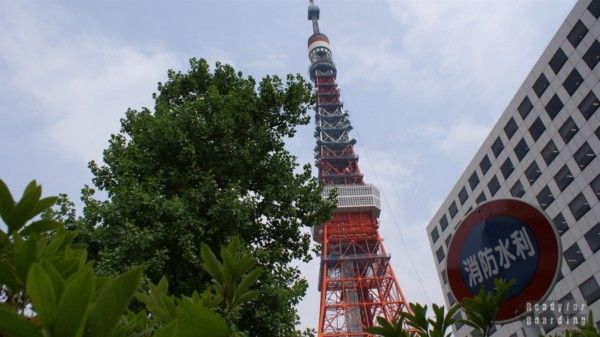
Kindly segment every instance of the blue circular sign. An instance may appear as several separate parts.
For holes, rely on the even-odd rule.
[[[536,303],[544,299],[550,292],[559,272],[561,257],[560,241],[552,223],[544,213],[536,207],[517,199],[500,199],[483,203],[470,213],[466,217],[459,225],[454,234],[450,243],[446,260],[446,271],[449,285],[453,295],[458,301],[475,296],[483,287],[493,292],[495,279],[515,280],[516,284],[510,288],[507,297],[500,306],[496,319],[497,322],[509,322],[525,314],[528,303]]]
[[[539,259],[537,240],[533,232],[518,219],[508,216],[500,216],[487,219],[477,224],[468,235],[461,252],[461,261],[463,261],[462,277],[469,290],[473,293],[478,293],[482,285],[489,291],[494,290],[494,278],[501,278],[507,280],[515,279],[517,283],[510,289],[506,298],[510,298],[519,293],[526,287],[533,278]]]

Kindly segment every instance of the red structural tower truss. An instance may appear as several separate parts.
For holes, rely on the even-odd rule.
[[[401,290],[390,265],[390,256],[386,252],[378,231],[378,219],[380,212],[380,194],[375,186],[364,183],[358,164],[358,158],[352,146],[357,142],[349,135],[352,128],[347,111],[343,107],[336,81],[337,70],[333,61],[328,37],[318,31],[319,8],[310,0],[308,18],[313,23],[313,32],[308,41],[309,58],[311,62],[310,76],[316,87],[316,127],[315,136],[317,140],[315,155],[320,181],[324,186],[324,196],[335,188],[337,193],[337,207],[332,218],[327,223],[313,227],[313,239],[322,244],[319,286],[320,294],[318,337],[358,337],[371,336],[363,330],[376,324],[376,318],[380,316],[390,320],[398,319],[400,311],[409,310],[408,303]]]

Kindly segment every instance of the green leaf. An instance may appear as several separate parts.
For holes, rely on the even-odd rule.
[[[78,233],[77,231],[64,231],[54,237],[50,242],[44,251],[43,254],[48,257],[62,251],[77,237]]]
[[[198,304],[194,304],[186,301],[180,303],[181,310],[185,315],[179,326],[179,332],[178,336],[185,337],[228,337],[228,330],[226,322],[222,317]]]
[[[260,294],[261,293],[257,290],[251,290],[253,291],[248,291],[240,295],[235,302],[234,305],[242,304],[243,303],[257,299]]]
[[[30,267],[37,259],[38,254],[37,249],[37,245],[36,238],[32,237],[27,238],[27,240],[23,240],[17,233],[14,237],[14,264],[17,275],[21,280],[25,280],[27,276]]]
[[[179,323],[178,321],[174,321],[160,329],[153,334],[153,337],[175,337],[179,336],[178,332],[179,328]]]
[[[237,286],[237,287],[236,291],[241,293],[245,291],[253,284],[257,281],[260,276],[262,272],[262,270],[258,268],[249,273],[241,280]]]
[[[9,254],[12,249],[12,245],[10,240],[7,234],[0,230],[0,258]]]
[[[41,194],[41,187],[37,185],[36,181],[32,180],[27,186],[20,201],[17,202],[11,213],[12,223],[9,228],[9,233],[18,231],[25,225],[26,221],[34,217],[33,210],[38,202],[40,198]]]
[[[65,281],[63,277],[53,264],[46,260],[42,260],[41,264],[44,269],[52,282],[56,297],[58,300],[62,296],[63,290],[64,292]]]
[[[0,284],[6,285],[10,289],[13,291],[16,291],[20,289],[20,285],[18,280],[16,276],[16,272],[13,266],[8,261],[4,260],[0,260]]]
[[[11,214],[15,203],[13,198],[8,188],[4,182],[0,178],[0,215],[3,220],[7,226],[10,231],[10,227],[9,223],[12,223]]]
[[[157,319],[163,323],[167,324],[177,318],[177,312],[174,298],[167,295],[168,287],[168,282],[163,275],[158,285],[155,285],[151,282],[149,282],[150,293],[148,294],[140,292],[135,297],[146,306],[147,310],[151,313],[153,317]]]
[[[33,309],[45,326],[52,326],[52,325],[56,311],[56,303],[57,305],[55,291],[49,276],[40,264],[34,263],[31,267],[27,276],[26,291],[33,304]]]
[[[143,273],[141,268],[135,267],[109,281],[102,289],[95,304],[92,309],[89,316],[88,332],[90,337],[101,337],[109,335],[113,330],[130,302],[141,282]]]
[[[53,330],[53,336],[70,337],[81,336],[83,333],[89,305],[94,291],[94,274],[92,268],[84,268],[72,277],[66,285],[64,292],[59,302]]]
[[[56,221],[44,219],[45,220],[41,220],[35,221],[30,224],[21,230],[19,234],[23,236],[27,236],[34,233],[43,233],[48,231],[53,230],[61,226],[62,224]]]
[[[37,202],[32,212],[33,216],[37,215],[45,211],[54,205],[58,199],[58,197],[54,196],[50,197],[43,198]]]
[[[217,283],[221,284],[224,282],[223,267],[209,247],[204,242],[201,246],[201,255],[203,262],[202,267],[215,279]]]
[[[0,306],[0,335],[6,336],[21,337],[43,337],[42,335],[34,325],[32,325],[30,321],[22,316],[18,315],[13,309],[5,306]]]

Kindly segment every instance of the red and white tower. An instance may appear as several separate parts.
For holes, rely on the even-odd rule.
[[[347,111],[343,107],[336,81],[336,71],[328,38],[318,30],[319,8],[310,0],[307,17],[313,23],[313,33],[308,40],[308,50],[310,62],[310,76],[316,87],[316,140],[315,157],[321,183],[325,186],[324,195],[328,195],[332,189],[337,189],[337,207],[332,218],[326,223],[313,227],[313,239],[322,244],[319,287],[321,297],[319,315],[318,337],[332,336],[349,337],[370,336],[363,330],[376,324],[376,317],[381,316],[389,320],[396,320],[400,312],[408,309],[408,303],[401,290],[390,265],[390,256],[385,251],[378,229],[378,219],[380,212],[380,193],[374,185],[364,183],[353,147],[356,141],[349,134],[352,128]]]

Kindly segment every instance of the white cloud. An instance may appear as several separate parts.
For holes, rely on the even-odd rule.
[[[367,34],[357,32],[334,41],[335,58],[338,63],[340,82],[353,85],[379,86],[381,94],[402,103],[402,113],[408,117],[431,118],[439,121],[451,118],[457,113],[479,119],[498,115],[505,106],[549,40],[560,21],[556,19],[555,28],[540,24],[541,19],[551,15],[542,8],[545,2],[527,1],[410,1],[388,0],[389,8],[396,21],[390,30]],[[420,115],[423,111],[436,112],[436,116]],[[539,16],[532,20],[532,15]]]
[[[166,76],[166,69],[177,67],[177,58],[174,53],[156,46],[135,46],[119,39],[101,35],[92,31],[75,31],[69,28],[69,17],[58,8],[50,15],[36,12],[36,7],[10,1],[3,6],[7,12],[1,26],[3,39],[0,43],[0,58],[8,65],[5,85],[22,99],[30,109],[35,106],[37,111],[23,111],[20,117],[41,121],[43,130],[38,143],[69,159],[84,163],[91,159],[98,159],[111,133],[118,131],[120,118],[129,107],[137,108],[152,104],[151,93],[155,91],[157,82]]]
[[[285,69],[288,58],[285,53],[280,53],[271,51],[264,54],[259,58],[254,60],[247,63],[248,66],[263,71],[273,72],[280,71]]]
[[[448,159],[458,163],[464,163],[468,162],[479,148],[491,129],[492,125],[483,124],[470,119],[465,118],[450,122],[449,124],[444,126],[437,124],[421,124],[406,131],[408,137],[417,137],[420,141],[429,143],[438,154]]]

